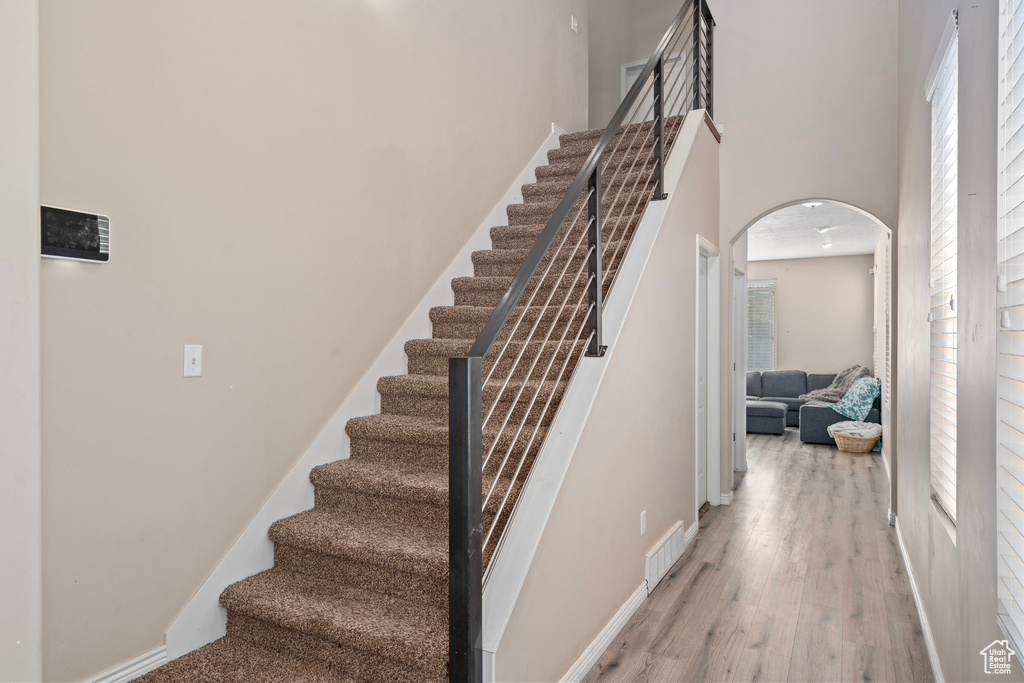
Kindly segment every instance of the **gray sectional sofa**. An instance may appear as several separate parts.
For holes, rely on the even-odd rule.
[[[747,372],[748,433],[781,433],[774,419],[769,417],[771,404],[783,404],[786,408],[784,416],[780,416],[779,422],[784,421],[785,426],[799,427],[801,442],[834,445],[836,441],[826,432],[830,425],[850,419],[825,406],[807,405],[798,397],[810,391],[829,387],[836,374],[809,374],[802,371]],[[880,423],[880,399],[876,398],[875,402],[865,421]]]

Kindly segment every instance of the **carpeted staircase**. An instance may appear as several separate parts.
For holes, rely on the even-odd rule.
[[[226,588],[220,599],[228,614],[227,636],[138,679],[151,683],[178,681],[418,681],[446,679],[448,632],[447,358],[466,354],[603,131],[595,130],[560,136],[560,147],[548,153],[549,165],[536,169],[537,182],[523,188],[524,204],[508,207],[508,226],[491,228],[492,250],[473,253],[474,276],[452,281],[456,305],[432,309],[433,338],[407,341],[408,375],[380,378],[381,414],[351,420],[345,429],[351,438],[350,458],[315,468],[310,476],[315,488],[315,508],[273,524],[268,534],[275,545],[275,567]],[[585,307],[573,308],[584,292],[585,271],[576,286],[568,286],[583,260],[583,248],[576,257],[556,256],[549,277],[529,288],[521,301],[525,303],[539,283],[539,291],[484,389],[484,413],[497,400],[495,414],[484,433],[484,453],[497,441],[495,456],[484,472],[485,493],[494,484],[495,494],[484,512],[485,535],[503,499],[508,499],[493,534],[498,540],[582,350],[586,332],[574,343],[585,320]],[[623,189],[602,231],[606,291],[655,186],[650,182],[652,141],[640,146],[651,124],[643,124],[632,151],[625,153],[638,125],[622,129],[627,139],[603,170],[603,204],[605,213]],[[511,466],[499,475],[497,465],[511,446],[512,463],[524,462],[517,475]],[[574,247],[584,225],[582,220],[568,232],[567,247]],[[682,119],[667,120],[666,137],[672,141]],[[550,285],[570,260],[564,284]],[[559,316],[558,306],[570,294],[570,303]],[[491,356],[484,363],[485,377],[495,363]],[[507,331],[491,355],[496,356],[507,338]],[[485,567],[496,542],[485,551]],[[551,307],[542,306],[554,289]],[[512,375],[500,398],[497,390]]]

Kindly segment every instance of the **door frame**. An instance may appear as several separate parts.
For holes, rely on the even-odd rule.
[[[700,456],[699,447],[699,432],[696,421],[698,394],[700,309],[699,304],[700,280],[700,257],[707,258],[707,364],[706,430],[707,456],[706,466],[707,500],[713,507],[722,504],[721,479],[721,337],[721,261],[719,248],[701,235],[697,235],[697,248],[695,258],[695,305],[694,322],[694,421],[694,465],[695,516],[699,510],[699,480],[697,476],[697,460]]]
[[[746,369],[746,288],[747,276],[744,270],[734,265],[733,274],[733,319],[732,323],[733,337],[733,395],[732,406],[733,410],[732,425],[733,453],[733,468],[737,471],[746,471]]]

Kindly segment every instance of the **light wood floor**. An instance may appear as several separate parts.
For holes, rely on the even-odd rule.
[[[783,436],[755,435],[748,436],[748,470],[737,482],[733,505],[713,508],[702,521],[695,541],[625,627],[586,677],[587,681],[933,681],[918,617],[893,527],[887,524],[888,482],[880,456],[842,453],[832,447],[801,444],[796,431],[789,428]]]

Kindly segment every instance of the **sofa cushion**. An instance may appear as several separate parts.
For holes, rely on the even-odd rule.
[[[747,388],[746,392],[748,396],[762,396],[762,381],[761,377],[762,373],[754,371],[755,372],[747,372]]]
[[[802,371],[772,371],[762,373],[761,381],[762,387],[761,396],[784,397],[790,397],[795,398],[807,392],[807,374]]]
[[[793,397],[783,396],[767,396],[757,399],[763,401],[776,402],[786,405],[788,410],[799,411],[800,407],[806,403],[805,400]]]
[[[807,391],[810,392],[826,388],[831,385],[837,374],[833,373],[831,374],[807,374]]]
[[[746,412],[748,417],[775,417],[782,418],[787,410],[786,404],[770,401],[758,400],[760,401],[748,401],[746,404]]]
[[[807,443],[825,444],[836,445],[834,440],[827,430],[830,425],[849,419],[832,409],[832,404],[812,404],[804,404],[800,411],[799,420],[800,441]],[[863,421],[880,423],[880,414],[878,410],[872,409]]]

